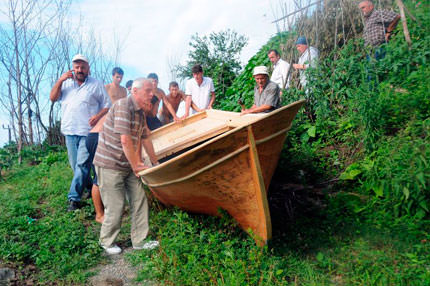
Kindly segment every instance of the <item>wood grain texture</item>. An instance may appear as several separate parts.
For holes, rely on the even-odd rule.
[[[248,116],[241,116],[237,113],[213,110],[209,110],[178,124],[171,124],[153,132],[151,136],[156,143],[154,147],[159,159],[172,151],[202,143],[170,160],[140,173],[143,182],[149,186],[155,197],[168,206],[176,206],[187,211],[219,216],[219,208],[227,211],[245,231],[251,231],[258,245],[264,245],[271,237],[272,233],[270,215],[267,199],[267,189],[274,172],[286,137],[286,133],[299,109],[305,101],[299,101],[267,114],[263,114]],[[184,131],[188,128],[193,134]],[[197,135],[201,129],[202,137]]]

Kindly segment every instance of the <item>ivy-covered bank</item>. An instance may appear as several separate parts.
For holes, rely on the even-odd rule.
[[[409,216],[427,217],[430,210],[430,160],[429,151],[430,103],[429,82],[430,68],[430,36],[424,27],[429,27],[428,7],[424,7],[418,16],[421,26],[414,22],[409,23],[413,43],[409,48],[399,27],[397,36],[385,47],[386,57],[379,61],[367,61],[361,38],[350,41],[343,47],[320,59],[318,67],[309,71],[309,88],[312,92],[307,95],[301,90],[291,88],[283,92],[283,105],[304,97],[308,100],[305,108],[295,120],[286,142],[279,173],[296,183],[318,184],[329,181],[337,182],[333,186],[337,191],[346,189],[367,198],[364,202],[366,207],[359,205],[357,209],[373,211],[375,207],[382,208],[394,217]],[[240,107],[237,103],[240,98],[248,106],[252,106],[254,82],[252,71],[256,65],[271,66],[266,54],[269,49],[276,48],[288,37],[296,37],[296,34],[275,36],[252,58],[217,106],[222,109],[239,111]]]

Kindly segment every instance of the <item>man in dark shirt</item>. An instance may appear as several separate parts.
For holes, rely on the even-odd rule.
[[[254,78],[257,84],[254,89],[254,104],[251,108],[242,110],[241,115],[252,113],[266,113],[271,111],[280,107],[280,90],[279,86],[275,83],[269,80],[269,75],[266,66],[258,66],[254,68],[253,73]]]

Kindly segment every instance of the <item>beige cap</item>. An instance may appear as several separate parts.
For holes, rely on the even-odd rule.
[[[253,72],[253,76],[260,74],[270,75],[269,74],[266,66],[255,66]]]
[[[87,63],[89,63],[88,58],[81,54],[77,54],[72,58],[72,62],[79,61],[83,61]]]

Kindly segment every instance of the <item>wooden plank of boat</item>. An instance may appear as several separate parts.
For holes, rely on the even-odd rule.
[[[174,205],[188,211],[213,215],[219,215],[219,208],[226,210],[239,224],[243,229],[251,233],[258,244],[263,245],[271,236],[271,222],[266,193],[277,164],[287,132],[291,126],[292,120],[305,101],[301,100],[269,113],[246,116],[241,116],[237,113],[214,110],[209,110],[191,117],[183,122],[169,125],[154,131],[151,135],[156,153],[159,159],[188,147],[193,147],[184,153],[159,165],[141,172],[142,181],[149,186],[155,197],[167,206]]]

